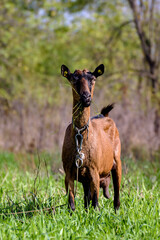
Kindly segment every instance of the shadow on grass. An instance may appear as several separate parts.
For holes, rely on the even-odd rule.
[[[2,217],[4,218],[8,216],[18,216],[20,217],[18,218],[23,217],[23,219],[25,214],[25,217],[31,217],[38,213],[44,212],[50,214],[55,214],[56,209],[61,208],[68,205],[66,204],[68,203],[60,204],[59,205],[57,198],[53,199],[55,198],[52,196],[46,199],[44,203],[43,199],[39,198],[33,193],[31,192],[27,193],[23,192],[23,200],[19,201],[14,201],[9,195],[10,192],[18,192],[13,190],[6,193],[6,198],[7,202],[3,208],[1,206],[0,211],[0,216],[4,216]]]

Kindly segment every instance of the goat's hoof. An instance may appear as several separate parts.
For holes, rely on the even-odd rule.
[[[74,211],[75,211],[75,205],[73,204],[68,204],[68,206],[69,210]]]
[[[100,211],[100,209],[98,205],[97,206],[93,206],[94,210],[96,211]]]
[[[120,201],[119,201],[115,203],[114,201],[114,206],[115,214],[118,209],[119,209],[120,205]]]

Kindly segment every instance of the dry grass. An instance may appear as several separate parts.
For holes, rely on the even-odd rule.
[[[20,152],[36,153],[37,149],[40,151],[52,152],[61,152],[62,144],[66,127],[71,122],[72,110],[72,105],[69,100],[64,103],[61,98],[62,104],[60,107],[53,107],[46,104],[43,108],[34,103],[26,106],[18,102],[14,103],[14,108],[6,111],[1,107],[0,114],[1,114],[0,123],[0,149],[17,152],[22,151]],[[154,152],[159,150],[160,144],[160,129],[158,133],[154,131],[154,109],[148,107],[148,111],[143,111],[141,106],[136,97],[131,100],[133,101],[126,100],[119,103],[115,104],[115,108],[111,111],[110,115],[114,120],[119,130],[122,144],[122,156],[126,155],[138,158],[143,158],[152,159]],[[102,92],[102,97],[97,96],[96,95],[91,107],[92,116],[100,112],[101,108],[110,103],[112,103],[112,100],[108,100],[104,102],[105,97]]]

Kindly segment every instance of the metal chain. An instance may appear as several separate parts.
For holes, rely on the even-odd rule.
[[[72,121],[73,127],[76,131],[78,133],[82,133],[87,129],[88,132],[89,124],[90,118],[88,121],[86,125],[85,124],[82,128],[78,128],[77,125],[76,127],[73,119],[72,117]]]
[[[88,138],[88,134],[89,122],[90,118],[88,121],[86,125],[85,125],[80,129],[76,127],[74,123],[73,118],[72,119],[73,128],[76,130],[77,134],[75,136],[76,150],[77,152],[75,160],[75,164],[77,168],[77,172],[76,187],[74,195],[75,198],[76,196],[78,182],[78,178],[79,168],[81,168],[83,164],[83,159],[84,161],[85,156],[83,152],[81,152],[82,148],[83,140],[83,135],[81,133],[85,131],[87,128],[87,140]]]
[[[81,152],[82,148],[83,138],[82,134],[78,132],[75,136],[76,149],[77,153],[75,160],[76,167],[78,168],[82,167],[83,163],[83,160],[85,156],[84,157],[84,153]]]
[[[79,128],[75,126],[73,119],[72,117],[72,121],[73,127],[76,130],[77,134],[75,136],[76,149],[77,153],[75,160],[76,167],[78,168],[82,167],[83,163],[83,160],[85,156],[84,153],[81,152],[82,148],[83,139],[82,132],[84,132],[87,128],[87,140],[88,138],[88,131],[90,118],[87,123],[87,124],[83,126],[83,127],[79,129]]]

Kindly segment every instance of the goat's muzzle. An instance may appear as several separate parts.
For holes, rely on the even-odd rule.
[[[91,94],[88,92],[86,91],[82,93],[81,96],[81,101],[83,106],[85,107],[89,107],[91,103]]]

